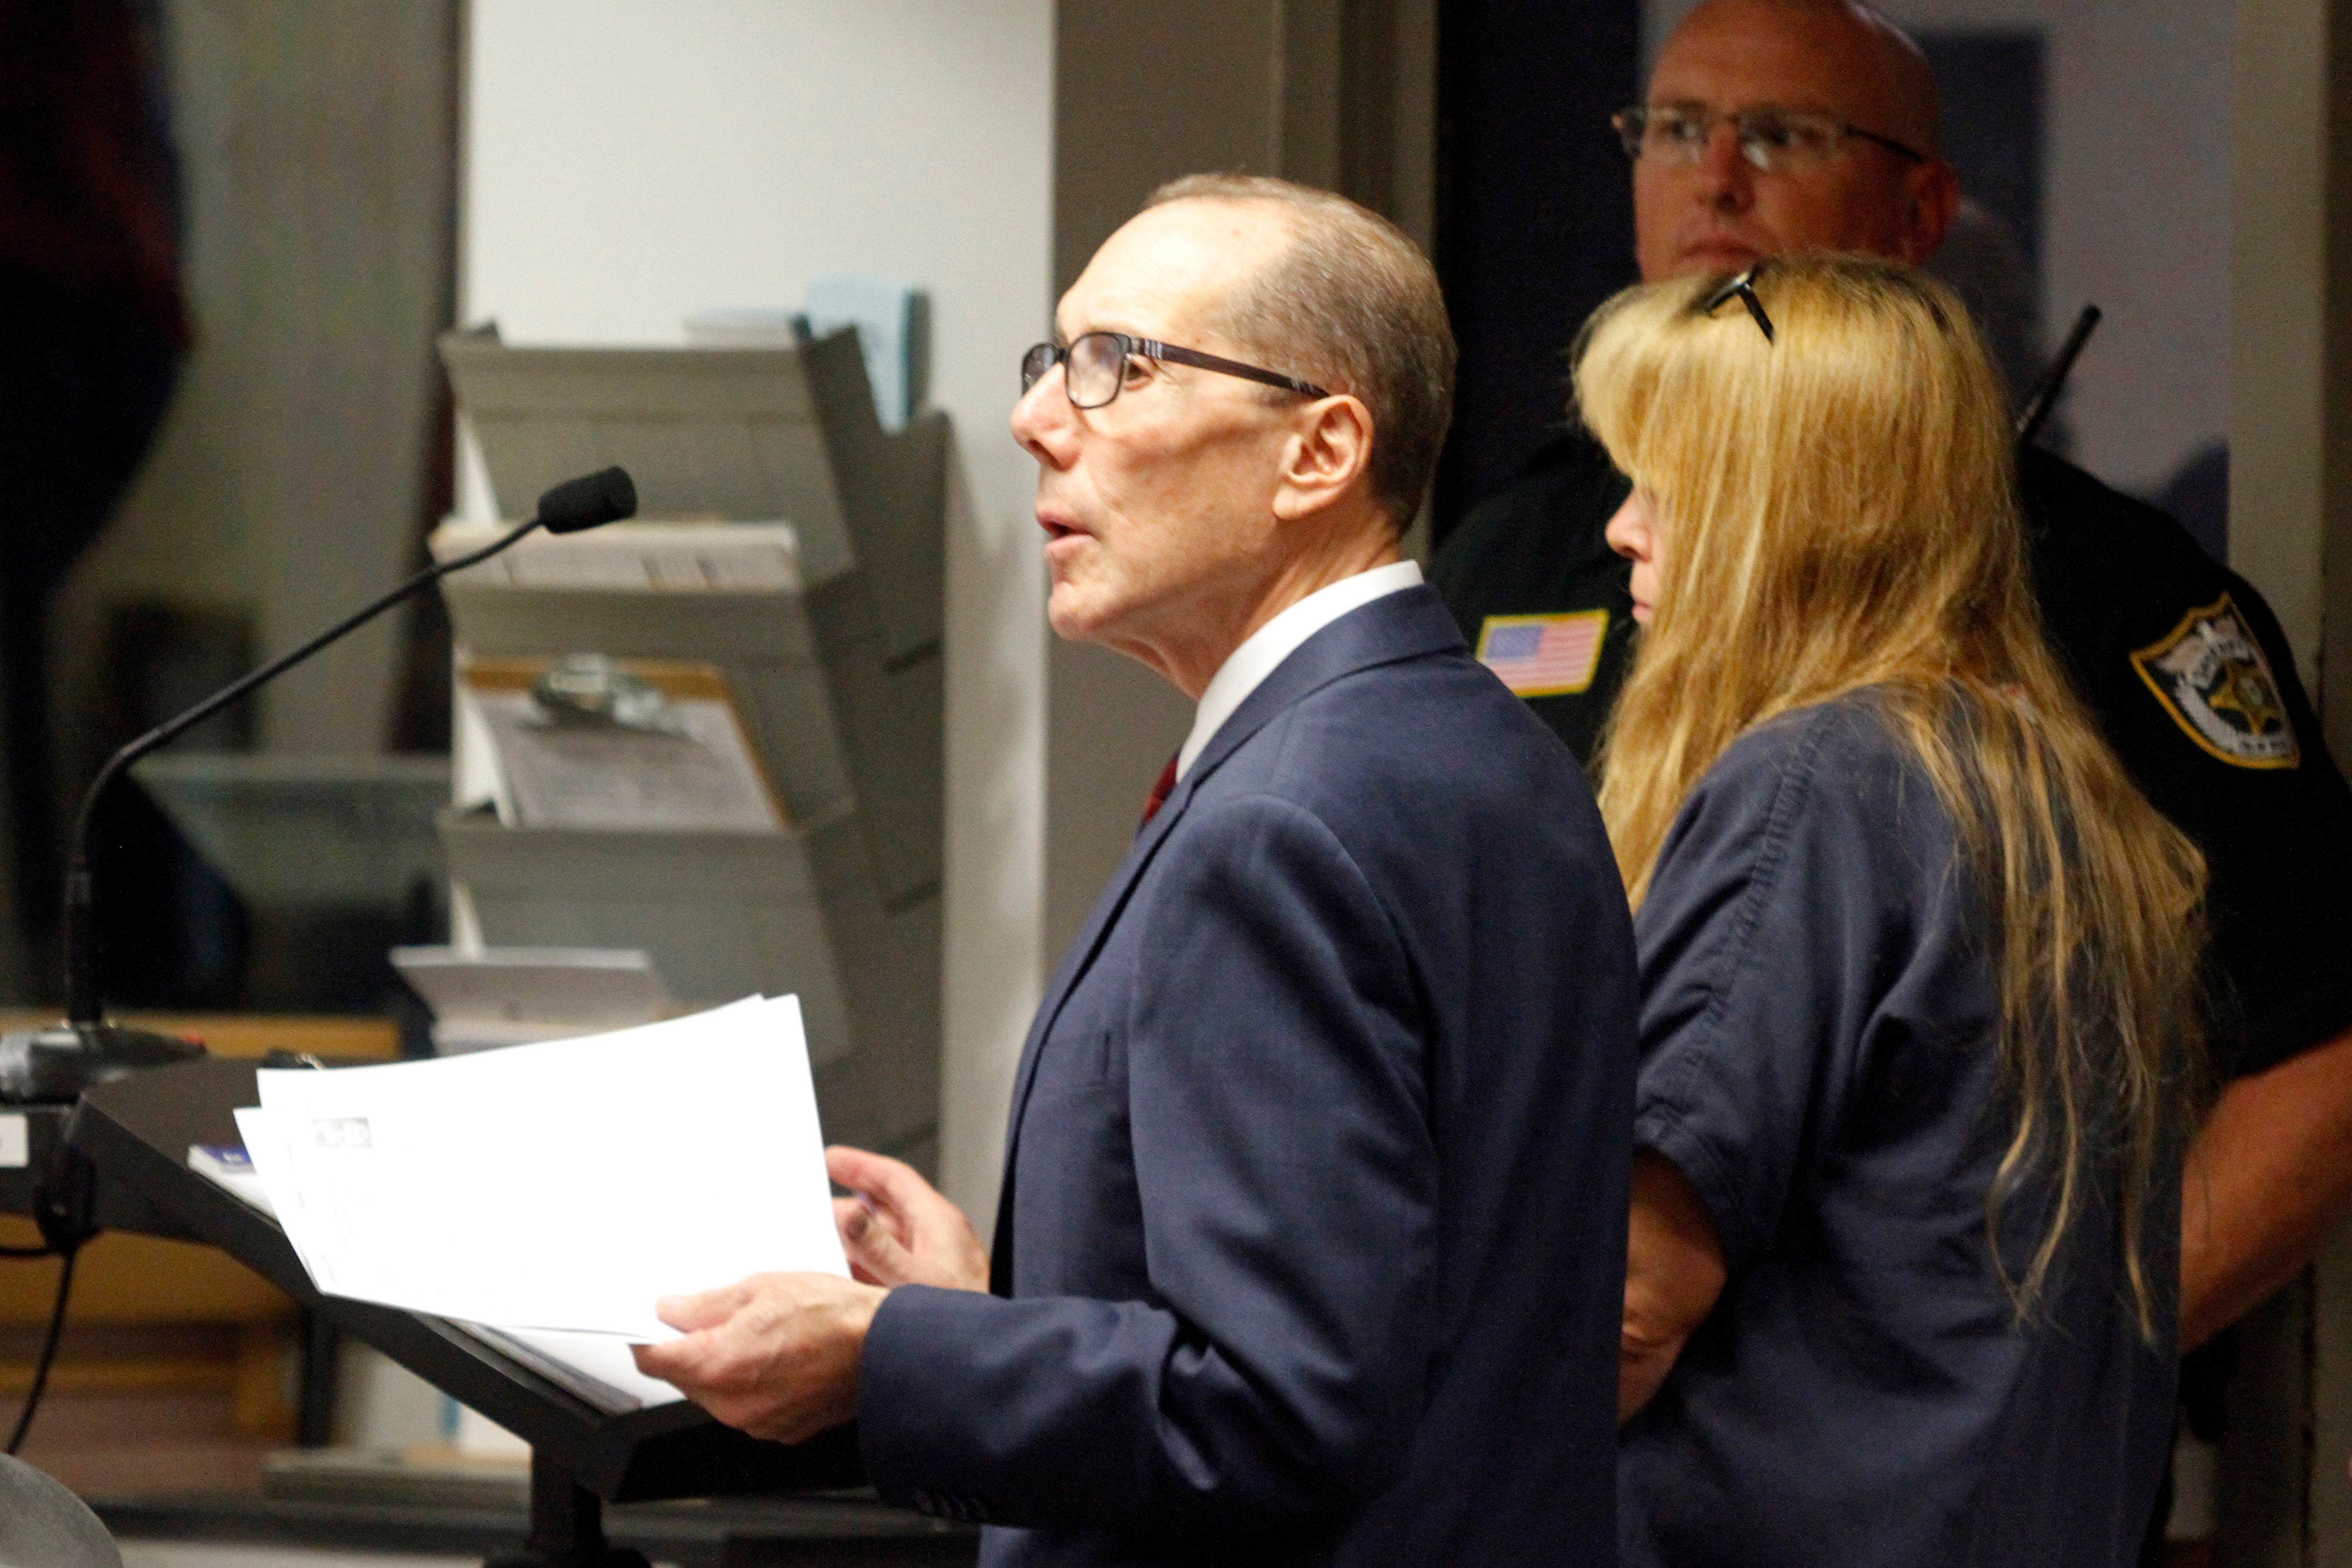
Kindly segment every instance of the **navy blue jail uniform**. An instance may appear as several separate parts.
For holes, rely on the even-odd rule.
[[[1985,912],[1933,785],[1864,693],[1774,719],[1738,740],[1684,803],[1634,924],[1643,996],[1635,1144],[1670,1159],[1693,1183],[1716,1225],[1729,1271],[1726,1290],[1658,1393],[1621,1435],[1619,1526],[1625,1568],[2116,1568],[2135,1562],[2170,1443],[2176,1391],[2170,1300],[2159,1301],[2153,1344],[2132,1312],[2115,1207],[2091,1204],[2074,1221],[2045,1293],[2021,1324],[1987,1238],[1987,1194],[2015,1122],[1998,1083],[1998,1005]],[[2143,1218],[2148,1278],[2177,1277],[2179,1139],[2175,1129]],[[2003,1207],[2000,1249],[2012,1278],[2021,1274],[2044,1228],[2048,1187],[2036,1183]]]

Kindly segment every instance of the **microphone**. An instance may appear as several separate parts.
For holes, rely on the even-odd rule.
[[[123,746],[109,758],[83,796],[72,823],[64,899],[63,956],[68,1018],[57,1027],[0,1034],[0,1103],[71,1103],[85,1089],[138,1070],[190,1059],[204,1050],[194,1042],[105,1022],[100,997],[94,890],[89,855],[94,809],[107,788],[138,760],[440,579],[494,557],[538,529],[566,535],[632,517],[638,501],[627,471],[616,466],[561,483],[541,496],[536,517],[478,550],[426,568],[345,619]]]

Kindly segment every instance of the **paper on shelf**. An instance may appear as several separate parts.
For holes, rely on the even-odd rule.
[[[413,946],[391,948],[392,966],[432,1010],[435,1050],[438,1055],[593,1035],[657,1020],[672,1010],[670,995],[643,950],[578,947],[462,948],[452,946]]]
[[[510,826],[665,831],[777,832],[785,820],[722,671],[713,664],[622,659],[610,666],[617,676],[659,695],[659,720],[650,726],[557,721],[540,703],[535,684],[556,664],[545,658],[459,659],[457,699],[468,722],[489,741],[499,782],[494,793],[501,821]]]
[[[290,1242],[321,1291],[511,1330],[611,1334],[644,1342],[675,1337],[653,1314],[656,1297],[716,1288],[758,1271],[816,1270],[845,1276],[797,999],[751,998],[709,1012],[593,1037],[437,1060],[338,1070],[259,1071],[261,1107],[236,1113],[245,1144]]]
[[[812,278],[807,286],[805,311],[809,331],[819,338],[850,326],[856,329],[878,423],[888,433],[903,429],[912,413],[920,359],[920,291],[905,283],[871,275],[833,274]]]

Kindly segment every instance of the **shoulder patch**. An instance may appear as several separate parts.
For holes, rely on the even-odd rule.
[[[1606,609],[1549,614],[1488,616],[1483,622],[1475,656],[1511,691],[1522,698],[1580,694],[1591,686],[1607,633],[1610,613]]]
[[[2293,768],[2300,764],[2299,744],[2263,650],[2247,628],[2231,597],[2226,593],[2213,604],[2189,612],[2163,640],[2131,653],[2132,664],[2163,707],[2199,747],[2226,763],[2254,768]]]

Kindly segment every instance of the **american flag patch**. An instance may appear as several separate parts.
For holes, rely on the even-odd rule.
[[[1595,610],[1559,614],[1490,616],[1483,623],[1475,656],[1516,695],[1527,697],[1577,694],[1585,691],[1592,681],[1608,627],[1609,611]]]

